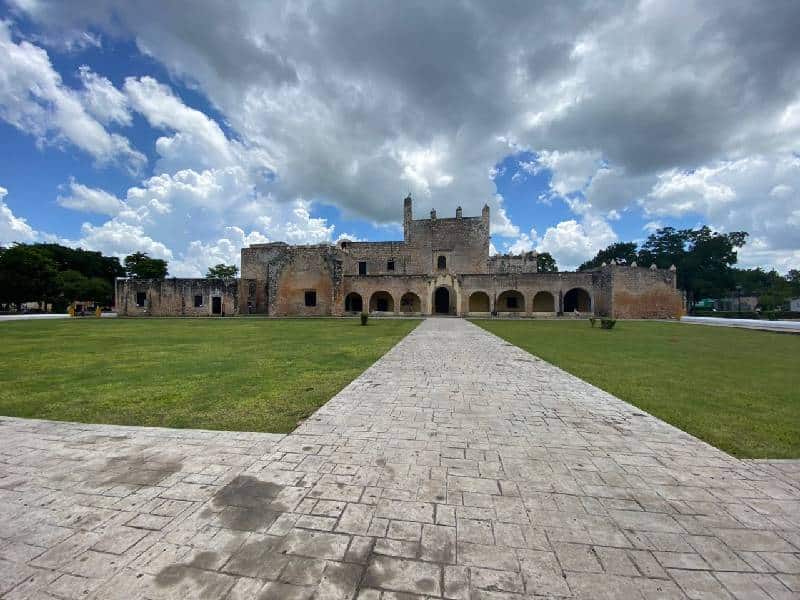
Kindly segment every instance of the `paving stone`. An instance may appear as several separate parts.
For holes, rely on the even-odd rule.
[[[727,598],[796,598],[800,592],[800,461],[739,461],[461,319],[428,319],[289,435],[108,426],[2,418],[0,441],[0,595],[9,600],[92,595],[96,599],[136,600],[187,597],[303,597],[393,600],[432,598],[504,600],[527,597]]]
[[[425,524],[422,529],[422,536],[420,544],[420,559],[443,564],[452,564],[456,562],[456,528]]]
[[[378,501],[375,513],[377,517],[389,519],[398,519],[428,523],[434,523],[434,505],[430,503],[420,502],[411,502],[382,499]]]
[[[257,596],[258,600],[309,600],[313,595],[315,591],[315,587],[306,587],[277,582],[267,582],[259,591]]]
[[[469,566],[486,567],[500,570],[515,571],[519,571],[519,565],[514,550],[502,547],[462,542],[458,542],[457,549],[458,563]]]
[[[633,576],[639,575],[639,571],[629,557],[625,549],[601,547],[596,546],[592,549],[602,565],[604,571],[612,575]]]
[[[365,535],[369,529],[372,518],[375,512],[375,508],[371,506],[359,504],[348,504],[341,515],[338,525],[336,527],[336,531],[361,535]]]
[[[315,600],[349,600],[354,597],[356,590],[365,568],[359,565],[333,562],[329,562],[326,567],[314,596]]]
[[[298,585],[304,585],[309,586],[316,585],[320,580],[327,564],[325,560],[303,558],[299,557],[293,557],[288,560],[279,577],[282,582]]]
[[[564,570],[583,572],[593,572],[598,573],[603,571],[599,561],[591,546],[579,544],[565,543],[560,542],[552,544],[559,562]]]
[[[372,560],[367,569],[365,580],[367,586],[402,592],[440,596],[441,567],[433,564],[395,558],[375,556]]]
[[[704,571],[676,570],[668,570],[669,575],[673,578],[690,599],[695,600],[729,600],[733,597],[728,593],[724,587],[711,573]]]
[[[401,521],[390,521],[387,534],[387,537],[394,539],[412,541],[418,541],[421,535],[422,527],[421,523]]]
[[[449,599],[458,600],[469,600],[470,593],[469,574],[469,570],[467,567],[455,566],[446,566],[444,569],[444,597]]]
[[[557,560],[554,552],[530,550],[517,550],[522,575],[524,580],[526,592],[530,595],[539,595],[548,597],[555,596],[569,596],[571,593],[563,572]]]
[[[317,532],[297,529],[289,533],[285,538],[281,546],[281,552],[297,555],[323,559],[340,560],[344,558],[350,539],[347,535]]]

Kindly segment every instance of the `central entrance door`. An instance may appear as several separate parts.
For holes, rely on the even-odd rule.
[[[450,298],[449,289],[442,287],[440,287],[435,290],[434,297],[434,312],[437,314],[449,314],[450,310]]]
[[[212,314],[219,315],[222,311],[222,301],[221,297],[212,297]]]

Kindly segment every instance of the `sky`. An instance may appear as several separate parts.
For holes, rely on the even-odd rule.
[[[202,276],[210,264],[238,264],[242,245],[265,242],[332,243],[341,238],[368,240],[402,239],[402,199],[412,194],[416,219],[436,208],[439,216],[478,215],[484,203],[491,207],[492,250],[496,252],[550,251],[561,269],[572,269],[614,241],[642,241],[657,228],[708,225],[721,232],[746,230],[751,236],[739,255],[740,266],[774,268],[784,273],[800,263],[800,1],[685,1],[451,2],[313,1],[269,2],[194,0],[191,4],[120,0],[0,0],[0,243],[52,241],[123,257],[136,250],[168,260],[171,276]]]

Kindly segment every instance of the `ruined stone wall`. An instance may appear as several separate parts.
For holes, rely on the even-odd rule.
[[[250,281],[247,286],[242,286],[240,293],[240,301],[244,312],[252,314],[269,314],[270,297],[275,295],[277,291],[277,281],[275,277],[278,267],[288,260],[291,247],[287,244],[282,242],[252,245],[241,250],[241,277]]]
[[[442,270],[438,268],[438,257],[443,256],[446,261],[446,272],[459,274],[468,273],[486,273],[490,239],[489,232],[489,208],[485,207],[480,217],[463,217],[459,208],[455,218],[439,218],[433,210],[429,219],[412,220],[411,200],[406,198],[404,217],[404,234],[408,257],[409,273],[435,274]]]
[[[682,300],[680,292],[676,288],[676,272],[671,270],[613,265],[600,269],[610,273],[612,284],[612,305],[610,313],[615,318],[678,318],[682,311]]]
[[[488,273],[536,273],[538,266],[538,259],[536,253],[532,252],[528,252],[521,255],[497,255],[488,257]]]
[[[367,262],[367,275],[398,275],[418,273],[415,266],[419,261],[412,256],[405,243],[397,241],[377,242],[361,242],[343,241],[338,244],[343,262],[343,271],[345,275],[359,275],[359,262]],[[391,260],[394,264],[394,270],[390,271],[388,267]]]
[[[117,314],[121,316],[230,316],[239,314],[239,291],[240,279],[185,279],[171,278],[162,280],[138,279],[117,279],[115,284],[116,306]],[[214,298],[219,298],[220,314],[213,314]],[[140,293],[144,294],[144,306],[137,306],[137,295]],[[201,296],[201,306],[195,306],[195,296]]]

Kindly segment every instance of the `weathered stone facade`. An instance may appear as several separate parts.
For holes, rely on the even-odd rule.
[[[459,207],[454,218],[439,218],[434,210],[428,219],[413,219],[411,197],[404,200],[404,241],[374,242],[341,241],[335,245],[291,246],[281,242],[252,245],[241,250],[241,280],[235,281],[171,279],[159,282],[120,280],[117,285],[117,308],[120,315],[193,316],[219,313],[204,305],[194,308],[194,295],[201,294],[225,309],[224,314],[256,314],[274,316],[338,316],[366,311],[378,315],[410,314],[491,315],[514,317],[541,317],[563,315],[606,315],[623,318],[666,318],[679,316],[682,296],[676,289],[675,271],[616,265],[609,265],[587,272],[538,273],[536,252],[515,256],[490,256],[490,213],[486,205],[480,217],[464,217]],[[144,291],[147,302],[143,307],[139,301]]]

